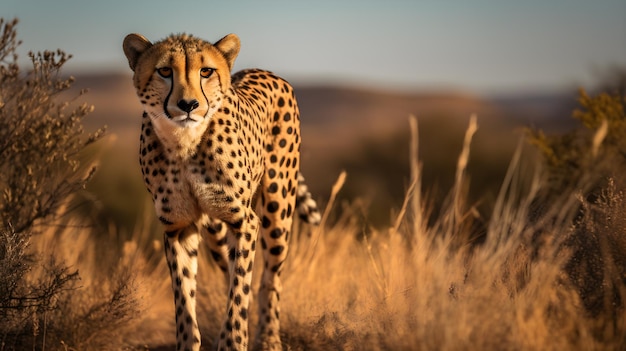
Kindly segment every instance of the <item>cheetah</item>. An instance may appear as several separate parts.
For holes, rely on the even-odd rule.
[[[308,223],[319,224],[320,213],[299,172],[300,160],[299,156],[300,144],[299,112],[293,89],[286,81],[270,72],[257,69],[248,69],[230,75],[240,48],[240,39],[234,34],[229,34],[213,44],[188,34],[172,35],[154,44],[140,34],[130,34],[124,38],[123,49],[133,74],[134,87],[144,109],[140,139],[140,165],[146,187],[152,197],[157,217],[164,227],[164,249],[170,273],[175,305],[177,350],[200,350],[201,338],[196,317],[197,259],[200,240],[204,238],[214,260],[226,274],[229,285],[226,312],[216,344],[218,350],[246,350],[249,344],[248,325],[252,271],[258,237],[262,250],[264,266],[258,293],[259,323],[252,348],[268,350],[282,350],[280,337],[279,304],[281,289],[280,274],[288,252],[288,243],[293,217],[296,213]]]

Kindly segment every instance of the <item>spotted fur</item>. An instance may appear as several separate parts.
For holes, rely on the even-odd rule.
[[[174,35],[154,44],[139,34],[128,34],[122,46],[134,75],[134,85],[144,109],[140,142],[140,162],[145,184],[153,199],[157,216],[165,228],[164,243],[166,258],[170,270],[175,303],[177,350],[199,350],[201,340],[196,315],[196,281],[198,248],[201,236],[205,237],[212,256],[229,278],[228,300],[221,331],[217,339],[217,350],[246,350],[248,346],[248,326],[252,271],[257,241],[262,249],[264,266],[259,293],[259,324],[254,346],[266,350],[281,350],[279,318],[280,273],[288,251],[288,241],[295,212],[306,221],[315,224],[320,220],[319,212],[299,173],[300,157],[299,113],[293,89],[286,81],[265,70],[246,70],[230,75],[240,44],[238,37],[231,33],[214,44],[188,35]],[[259,213],[253,211],[258,197],[260,202]]]

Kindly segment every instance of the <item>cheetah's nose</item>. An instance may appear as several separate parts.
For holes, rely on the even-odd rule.
[[[178,101],[177,106],[183,111],[189,113],[195,109],[199,107],[199,102],[195,99],[189,101],[182,99]]]

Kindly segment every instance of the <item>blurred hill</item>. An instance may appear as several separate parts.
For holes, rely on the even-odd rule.
[[[342,192],[343,198],[349,200],[366,195],[368,217],[374,224],[387,223],[390,215],[380,209],[399,208],[408,183],[409,173],[408,149],[409,141],[408,118],[411,113],[418,117],[420,153],[424,171],[424,186],[434,203],[440,202],[452,183],[456,163],[470,115],[477,113],[479,128],[472,145],[469,168],[472,184],[471,198],[487,204],[495,196],[513,151],[521,135],[520,131],[522,126],[536,126],[548,131],[557,131],[570,128],[573,124],[570,116],[576,102],[576,91],[558,93],[482,96],[456,91],[430,91],[424,90],[409,92],[379,91],[365,87],[309,86],[295,84],[301,114],[303,142],[302,149],[302,170],[315,195],[323,202],[327,197],[333,182],[341,170],[348,170],[348,181]],[[138,142],[142,109],[133,90],[131,74],[78,75],[72,91],[88,87],[89,91],[80,101],[95,105],[95,110],[86,120],[88,129],[94,129],[103,125],[108,125],[109,142],[103,143],[105,149],[100,170],[91,185],[95,205],[100,208],[99,212],[123,226],[136,219],[148,202],[137,161]]]

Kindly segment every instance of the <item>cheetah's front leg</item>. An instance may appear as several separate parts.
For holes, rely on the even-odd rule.
[[[182,229],[165,232],[164,245],[166,257],[171,276],[172,286],[175,301],[176,331],[177,350],[183,350],[196,351],[200,350],[200,334],[197,321],[196,312],[196,288],[197,260],[199,240],[199,235],[195,226],[193,225]]]
[[[248,321],[252,276],[252,269],[255,255],[256,243],[259,227],[259,221],[257,216],[251,209],[240,210],[243,215],[241,219],[229,224],[230,229],[227,234],[228,248],[228,266],[230,283],[227,307],[227,316],[219,336],[218,350],[248,350]]]
[[[207,244],[211,255],[217,265],[224,273],[228,273],[228,259],[227,227],[221,220],[212,219],[207,216],[205,216],[201,222],[202,236]]]

